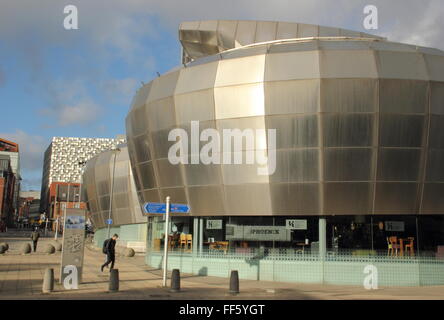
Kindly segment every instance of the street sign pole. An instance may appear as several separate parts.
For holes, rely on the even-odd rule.
[[[57,217],[56,220],[56,225],[55,236],[55,240],[59,239],[58,238],[59,222],[59,217]]]
[[[165,225],[165,230],[164,247],[163,276],[163,287],[167,287],[167,268],[168,250],[168,246],[169,220],[170,202],[170,198],[168,195],[166,198],[166,204]]]
[[[58,236],[58,232],[59,224],[58,224],[60,209],[57,213],[57,206],[58,188],[58,184],[56,184],[56,191],[54,203],[53,218],[56,217],[56,225],[55,236],[55,240],[57,240]]]

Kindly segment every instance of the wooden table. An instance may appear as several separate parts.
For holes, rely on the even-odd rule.
[[[207,242],[203,244],[209,244],[209,249],[212,250],[221,250],[225,252],[226,253],[228,249],[228,246],[229,242],[227,241],[216,241],[214,242]]]
[[[401,238],[399,239],[400,243],[400,256],[403,256],[404,254],[404,240],[406,243],[410,243],[411,239],[409,238]],[[414,242],[414,239],[412,236],[413,240]]]
[[[299,242],[295,244],[297,247],[302,247],[302,250],[300,251],[305,252],[305,247],[310,245],[308,244],[307,244],[304,242]]]

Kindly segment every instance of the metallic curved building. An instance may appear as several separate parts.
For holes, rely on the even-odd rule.
[[[106,221],[109,217],[110,197],[112,193],[112,200],[111,215],[113,232],[117,232],[121,242],[130,241],[136,242],[140,240],[145,241],[144,237],[140,238],[138,226],[132,227],[130,225],[145,224],[144,231],[146,228],[146,218],[142,214],[141,208],[138,200],[128,154],[127,145],[121,144],[115,149],[103,152],[92,158],[87,163],[83,175],[83,186],[87,201],[90,217],[96,230],[100,230],[105,233]],[[122,226],[128,230],[117,230]],[[96,238],[96,240],[100,246],[101,241]]]
[[[160,76],[138,90],[126,120],[128,147],[140,202],[160,202],[169,194],[173,202],[190,203],[192,216],[258,216],[399,215],[444,214],[444,80],[444,51],[388,41],[375,36],[332,28],[298,24],[242,21],[202,21],[181,24],[179,34],[184,52],[184,66]],[[191,136],[190,121],[199,121],[200,130],[213,128],[221,133],[226,128],[276,129],[276,171],[270,175],[258,175],[255,164],[170,164],[167,153],[174,142],[168,140],[168,133],[175,128],[182,128]],[[272,151],[264,138],[255,148],[267,154]]]

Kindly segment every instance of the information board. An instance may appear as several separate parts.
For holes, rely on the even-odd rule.
[[[226,224],[226,240],[242,240],[249,241],[247,240],[266,241],[291,241],[291,231],[284,226],[246,226],[230,225]]]
[[[67,289],[67,282],[69,282],[70,288],[76,288],[80,282],[81,284],[84,254],[85,230],[86,217],[85,216],[85,209],[67,208],[65,218],[63,232],[63,237],[62,254],[60,274],[60,283],[64,285]],[[64,280],[69,277],[68,281]]]

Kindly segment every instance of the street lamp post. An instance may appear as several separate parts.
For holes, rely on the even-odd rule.
[[[56,219],[56,225],[55,236],[55,240],[57,240],[58,236],[58,231],[59,225],[58,221],[59,219],[57,210],[57,206],[58,188],[58,184],[56,184],[56,190],[54,203],[53,218],[55,217]]]
[[[81,202],[82,188],[83,178],[83,174],[86,163],[86,161],[79,161],[78,164],[83,167],[81,167],[80,181],[79,192],[79,201],[78,205],[80,209]]]
[[[110,194],[109,211],[108,219],[107,224],[108,224],[107,235],[108,240],[110,237],[110,228],[111,224],[109,223],[111,218],[112,209],[112,205],[114,184],[115,166],[116,159],[117,153],[118,152],[120,151],[120,148],[117,148],[112,150],[114,155],[113,167],[112,174],[112,178]]]
[[[46,214],[46,212],[44,212],[45,218],[45,233],[44,231],[45,236],[47,236],[47,232],[48,222],[49,220]]]
[[[66,212],[67,206],[69,202],[70,189],[71,183],[71,179],[70,182],[68,184],[67,198],[67,202],[65,202],[64,213],[63,221],[62,225],[63,227],[62,231],[63,237],[64,238],[65,231],[64,227],[65,229],[66,216]]]

